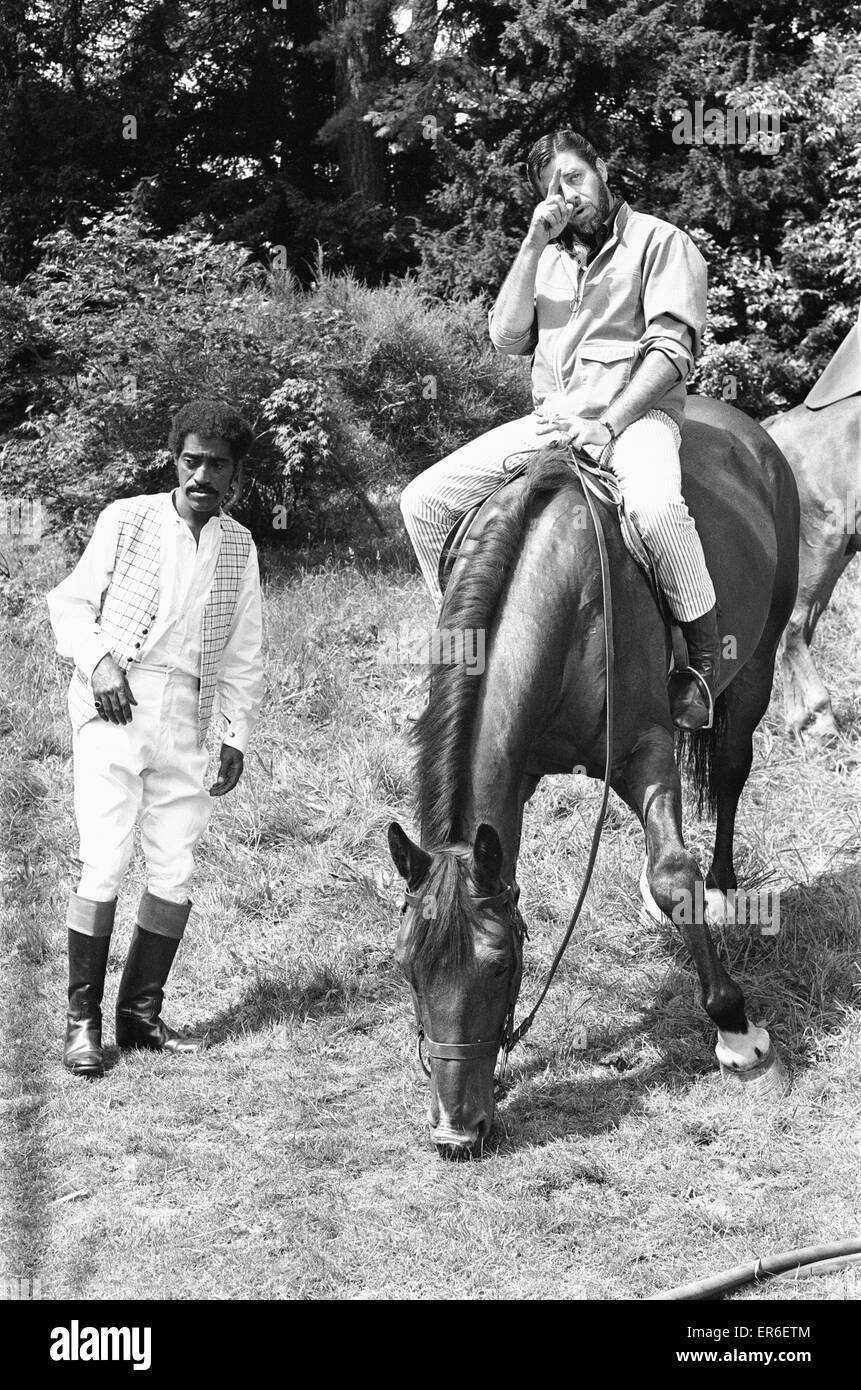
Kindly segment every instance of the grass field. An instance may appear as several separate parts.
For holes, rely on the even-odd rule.
[[[400,888],[384,840],[392,816],[413,831],[407,720],[419,708],[419,668],[378,662],[380,637],[406,619],[425,621],[431,608],[403,553],[272,569],[267,579],[267,693],[261,725],[238,792],[219,803],[199,856],[193,914],[167,993],[168,1022],[206,1024],[214,1047],[194,1060],[109,1054],[110,1072],[97,1084],[71,1078],[60,1065],[65,1003],[65,900],[76,852],[64,669],[55,656],[42,595],[69,565],[56,543],[11,554],[2,637],[4,774],[1,785],[4,866],[2,1131],[4,1173],[1,1275],[38,1278],[44,1298],[635,1298],[776,1251],[859,1233],[861,1058],[861,777],[850,752],[861,745],[861,568],[848,572],[822,625],[816,649],[846,735],[845,758],[800,752],[784,734],[778,694],[757,738],[755,768],[741,806],[737,843],[741,883],[781,890],[781,932],[728,927],[721,949],[745,989],[752,1017],[768,1026],[793,1070],[792,1094],[765,1112],[720,1082],[693,971],[673,930],[638,925],[642,837],[630,814],[613,799],[590,894],[568,956],[534,1030],[513,1058],[489,1152],[481,1162],[447,1165],[429,1144],[424,1117],[426,1081],[417,1069],[408,992],[392,960]],[[601,788],[580,779],[547,778],[528,811],[518,880],[531,937],[522,999],[530,1000],[566,921],[579,883]],[[143,881],[139,854],[122,894],[106,990],[106,1041],[113,1043],[112,1005]],[[738,1296],[759,1299],[858,1298],[857,1270],[794,1283],[784,1278]],[[689,820],[686,833],[701,862],[708,857],[711,825]]]

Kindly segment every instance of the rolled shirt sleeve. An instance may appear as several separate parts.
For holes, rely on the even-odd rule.
[[[221,658],[216,688],[219,710],[228,722],[221,741],[244,753],[256,722],[264,691],[264,679],[262,659],[262,603],[257,552],[253,542],[241,581],[231,627]]]
[[[673,363],[682,381],[687,377],[702,349],[702,336],[705,328],[707,307],[707,264],[690,238],[682,231],[674,229],[670,234],[653,240],[647,250],[643,266],[642,299],[646,327],[640,342],[641,356],[652,350],[661,350]]]
[[[97,518],[92,536],[78,562],[70,574],[45,596],[58,654],[64,659],[72,661],[88,681],[99,662],[111,651],[108,642],[100,631],[99,618],[103,596],[108,587],[115,563],[119,531],[118,507],[111,503]]]
[[[494,319],[495,305],[488,311],[488,324],[490,340],[495,348],[502,353],[512,355],[531,355],[538,343],[538,326],[537,311],[534,312],[531,328],[524,334],[516,335],[504,332],[495,324]]]

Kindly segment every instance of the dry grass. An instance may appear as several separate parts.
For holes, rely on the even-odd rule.
[[[728,928],[721,945],[756,1018],[768,1024],[794,1069],[793,1093],[766,1114],[720,1084],[693,973],[672,931],[637,925],[640,832],[617,802],[608,821],[592,889],[567,961],[534,1030],[513,1061],[491,1153],[483,1162],[446,1166],[430,1147],[423,1118],[425,1082],[415,1065],[408,997],[391,959],[400,887],[385,849],[385,825],[394,815],[412,828],[406,717],[417,709],[417,669],[376,662],[380,632],[430,613],[418,578],[403,567],[353,560],[270,573],[267,609],[268,693],[261,727],[239,791],[219,805],[199,857],[194,914],[168,990],[167,1019],[208,1024],[215,1046],[200,1059],[116,1058],[102,1083],[81,1084],[60,1067],[65,977],[64,901],[76,849],[63,678],[38,595],[65,569],[61,552],[49,546],[17,556],[3,633],[5,776],[0,784],[5,853],[3,1134],[5,1211],[0,1273],[40,1277],[44,1296],[61,1298],[510,1297],[636,1298],[766,1253],[856,1234],[859,1161],[861,842],[858,768],[799,752],[783,733],[778,699],[757,738],[757,761],[738,819],[738,860],[743,879],[783,890],[781,934]],[[532,997],[578,887],[600,789],[577,779],[551,778],[529,808],[519,876],[532,936],[523,999]],[[817,645],[851,749],[859,745],[858,634],[861,629],[861,580],[857,566],[839,588]],[[855,1270],[793,1284],[783,1279],[742,1298],[857,1297]],[[110,1011],[143,879],[138,858],[123,892],[105,996]],[[708,856],[710,825],[689,824],[689,839],[702,861]]]

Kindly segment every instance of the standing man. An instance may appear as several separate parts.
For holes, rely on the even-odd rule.
[[[612,470],[651,552],[667,600],[687,639],[690,667],[674,674],[670,692],[672,718],[679,728],[694,729],[711,726],[720,654],[715,595],[695,526],[682,497],[679,449],[685,402],[685,381],[699,352],[706,318],[707,264],[687,235],[671,224],[635,211],[609,190],[607,166],[583,135],[565,129],[539,139],[526,162],[531,186],[539,199],[528,231],[489,317],[491,340],[500,352],[532,356],[533,413],[484,433],[420,475],[403,492],[400,507],[430,593],[440,603],[437,567],[443,542],[458,517],[488,495],[503,480],[506,457],[546,445],[552,435],[570,440]]]
[[[81,877],[68,903],[69,1004],[63,1062],[76,1076],[102,1075],[101,1002],[118,892],[131,858],[135,820],[139,820],[148,877],[116,1002],[116,1042],[121,1049],[144,1048],[175,1053],[197,1052],[204,1040],[175,1033],[160,1018],[163,990],[191,909],[187,894],[195,848],[207,825],[215,798],[233,790],[243,772],[243,753],[255,722],[263,692],[261,599],[257,554],[249,531],[223,512],[221,504],[239,494],[242,461],[252,442],[251,429],[234,409],[216,401],[194,400],[173,418],[168,444],[176,462],[178,485],[171,493],[137,496],[112,503],[99,515],[91,539],[73,572],[46,596],[59,654],[76,663],[67,698],[73,733],[75,811],[80,837]],[[217,781],[207,791],[203,785],[209,756],[203,742],[216,704],[226,720]]]

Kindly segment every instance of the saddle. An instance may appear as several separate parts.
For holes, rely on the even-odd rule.
[[[688,655],[686,643],[680,627],[670,611],[659,583],[655,563],[633,519],[627,511],[618,481],[613,473],[597,464],[587,455],[572,447],[571,452],[576,456],[583,482],[600,503],[616,508],[622,539],[628,551],[645,575],[662,620],[670,635],[673,655],[673,669],[680,670],[688,667]],[[457,558],[475,553],[480,546],[483,524],[493,511],[495,502],[505,487],[525,473],[533,451],[512,456],[512,462],[506,467],[504,479],[488,496],[460,517],[450,530],[443,545],[438,570],[440,589],[443,595]]]

